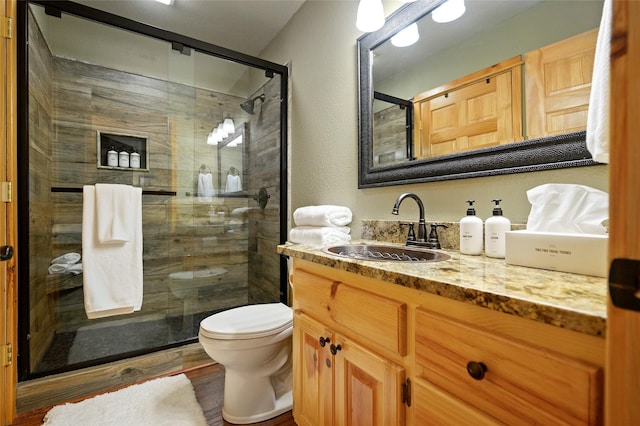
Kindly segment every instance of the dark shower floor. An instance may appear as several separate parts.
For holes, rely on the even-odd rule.
[[[39,374],[58,370],[87,361],[94,361],[104,358],[126,354],[144,349],[161,347],[166,345],[189,340],[197,337],[200,321],[213,313],[207,313],[194,314],[190,324],[183,324],[182,317],[172,317],[146,321],[128,322],[122,325],[95,327],[84,327],[75,332],[58,333],[47,351],[33,373]]]

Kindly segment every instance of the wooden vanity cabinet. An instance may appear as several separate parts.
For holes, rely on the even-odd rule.
[[[404,368],[380,352],[394,352],[399,356],[406,351],[406,304],[351,287],[347,283],[339,282],[298,270],[294,276],[294,328],[293,343],[294,375],[293,379],[294,399],[294,418],[300,426],[341,425],[377,425],[400,426],[405,424],[405,407],[403,403]]]
[[[468,424],[481,425],[504,424],[548,424],[595,425],[602,424],[604,339],[481,307],[305,261],[294,259],[293,283],[294,331],[293,340],[293,413],[297,424],[307,426],[342,425],[391,425]],[[331,351],[332,345],[341,345],[334,355]]]

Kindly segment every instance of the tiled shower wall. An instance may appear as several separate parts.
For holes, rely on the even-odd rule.
[[[111,319],[87,321],[83,306],[82,275],[47,275],[47,267],[52,258],[68,252],[81,252],[82,193],[51,192],[50,187],[80,187],[97,182],[131,184],[149,190],[176,191],[177,195],[143,195],[144,280],[144,299],[141,311],[120,319],[132,320],[163,315],[171,316],[216,310],[251,303],[279,301],[279,258],[274,248],[279,242],[280,109],[279,76],[275,77],[263,87],[267,99],[251,117],[240,109],[241,98],[65,59],[53,58],[34,25],[29,25],[32,32],[30,51],[30,198],[31,205],[30,230],[31,274],[30,280],[32,369],[54,335]],[[205,144],[207,134],[224,113],[231,115],[237,123],[249,122],[249,137],[245,137],[248,159],[247,198],[217,198],[210,203],[199,203],[195,193],[199,166],[205,162],[216,174],[217,148]],[[125,134],[144,134],[148,136],[148,171],[97,169],[96,130]],[[223,267],[228,272],[210,279],[187,304],[170,290],[170,273]],[[264,186],[271,196],[265,210],[260,209],[252,198]],[[211,210],[226,212],[222,221],[210,221]]]
[[[46,291],[48,274],[47,269],[50,261],[52,240],[51,225],[52,208],[50,191],[51,147],[53,104],[52,88],[53,72],[53,60],[45,41],[30,14],[29,29],[29,157],[29,200],[30,204],[29,215],[29,244],[31,276],[29,282],[30,330],[31,370],[43,355],[54,337],[56,295],[47,295]]]

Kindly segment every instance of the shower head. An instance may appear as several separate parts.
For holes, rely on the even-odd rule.
[[[264,93],[252,99],[246,101],[240,105],[242,109],[248,113],[253,115],[254,113],[255,100],[259,100],[264,103],[265,97]]]

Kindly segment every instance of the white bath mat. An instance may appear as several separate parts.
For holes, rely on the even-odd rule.
[[[207,426],[207,422],[196,398],[194,390],[190,381],[184,374],[151,380],[137,385],[133,385],[114,392],[99,395],[77,403],[69,403],[53,407],[45,416],[43,425],[52,426],[70,426],[74,425],[91,426],[120,426],[124,425],[149,426]]]

